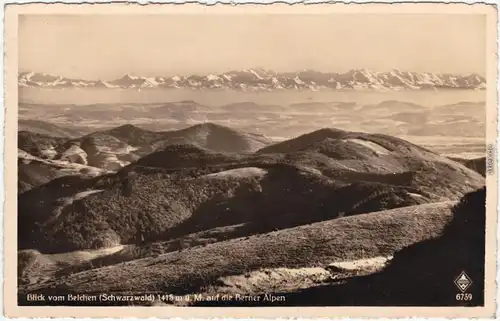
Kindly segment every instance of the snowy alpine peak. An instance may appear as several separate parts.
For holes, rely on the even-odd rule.
[[[485,78],[477,74],[460,75],[402,71],[397,69],[385,72],[378,72],[366,69],[353,69],[343,73],[328,73],[307,69],[296,72],[289,72],[279,73],[261,68],[253,68],[251,69],[234,70],[219,74],[180,76],[181,75],[147,77],[127,74],[120,78],[112,80],[93,80],[73,79],[41,73],[29,72],[21,72],[18,77],[18,85],[24,87],[61,88],[73,87],[100,88],[120,88],[124,89],[133,88],[174,88],[197,89],[226,89],[250,91],[287,89],[308,90],[371,89],[388,90],[457,89],[470,89],[479,90],[487,88]]]

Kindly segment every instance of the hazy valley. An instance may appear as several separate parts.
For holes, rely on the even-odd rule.
[[[76,136],[128,124],[155,131],[164,131],[180,129],[203,122],[212,122],[239,130],[263,135],[274,140],[289,139],[326,126],[345,130],[378,133],[397,136],[445,154],[467,154],[454,156],[472,158],[484,155],[485,101],[484,91],[461,90],[415,90],[382,92],[370,90],[322,91],[317,92],[293,90],[273,92],[202,91],[162,89],[151,89],[147,91],[111,89],[50,89],[20,88],[21,102],[19,106],[20,129],[33,130],[54,135],[51,128],[47,133],[42,127],[34,125],[31,120],[45,120],[71,131],[65,134]]]

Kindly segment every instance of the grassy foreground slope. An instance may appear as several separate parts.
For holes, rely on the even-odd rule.
[[[80,272],[41,284],[22,286],[20,293],[31,291],[42,293],[100,293],[104,292],[117,293],[188,293],[195,292],[214,284],[219,277],[230,275],[239,275],[251,271],[268,267],[303,267],[326,266],[332,262],[378,256],[388,256],[410,244],[438,236],[451,217],[452,202],[421,205],[325,221],[269,233],[230,240],[135,260]]]
[[[280,305],[309,305],[326,306],[330,305],[389,306],[479,306],[484,305],[485,249],[485,210],[486,192],[483,188],[463,196],[461,201],[452,208],[452,219],[439,236],[410,245],[395,254],[392,260],[385,269],[375,274],[356,278],[344,284],[336,284],[299,291],[293,294],[287,294],[287,301]],[[471,279],[473,284],[465,291],[473,296],[468,300],[457,300],[455,295],[462,292],[453,283],[458,276],[464,271]],[[238,304],[234,302],[229,304]]]

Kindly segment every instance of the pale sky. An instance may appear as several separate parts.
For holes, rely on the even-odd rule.
[[[478,73],[484,75],[486,66],[486,16],[469,14],[437,15],[328,14],[318,15],[193,15],[184,14],[164,15],[96,15],[92,16],[64,15],[37,15],[21,16],[19,22],[19,71],[34,71],[69,77],[89,79],[112,79],[128,74],[159,76],[218,73],[230,70],[259,67],[276,71],[296,71],[304,69],[312,69],[325,72],[344,72],[350,69],[365,68],[381,71],[388,71],[397,68],[406,71],[419,71],[453,73]]]

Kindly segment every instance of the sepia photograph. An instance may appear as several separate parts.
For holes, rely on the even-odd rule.
[[[7,62],[13,62],[6,78],[7,108],[6,143],[11,140],[11,166],[5,165],[10,175],[6,230],[13,239],[5,242],[12,265],[12,300],[18,311],[44,306],[55,312],[66,307],[78,307],[81,317],[92,307],[111,307],[102,313],[112,318],[113,309],[159,308],[244,308],[249,313],[261,307],[380,307],[451,308],[448,317],[464,312],[479,316],[494,311],[496,204],[496,8],[488,5],[410,5],[397,11],[391,4],[370,6],[327,5],[325,10],[311,6],[187,6],[161,6],[165,11],[129,6],[102,5],[77,9],[74,5],[15,7],[12,11],[11,46],[7,45]],[[17,166],[13,157],[17,143]],[[417,316],[409,310],[403,316]]]

